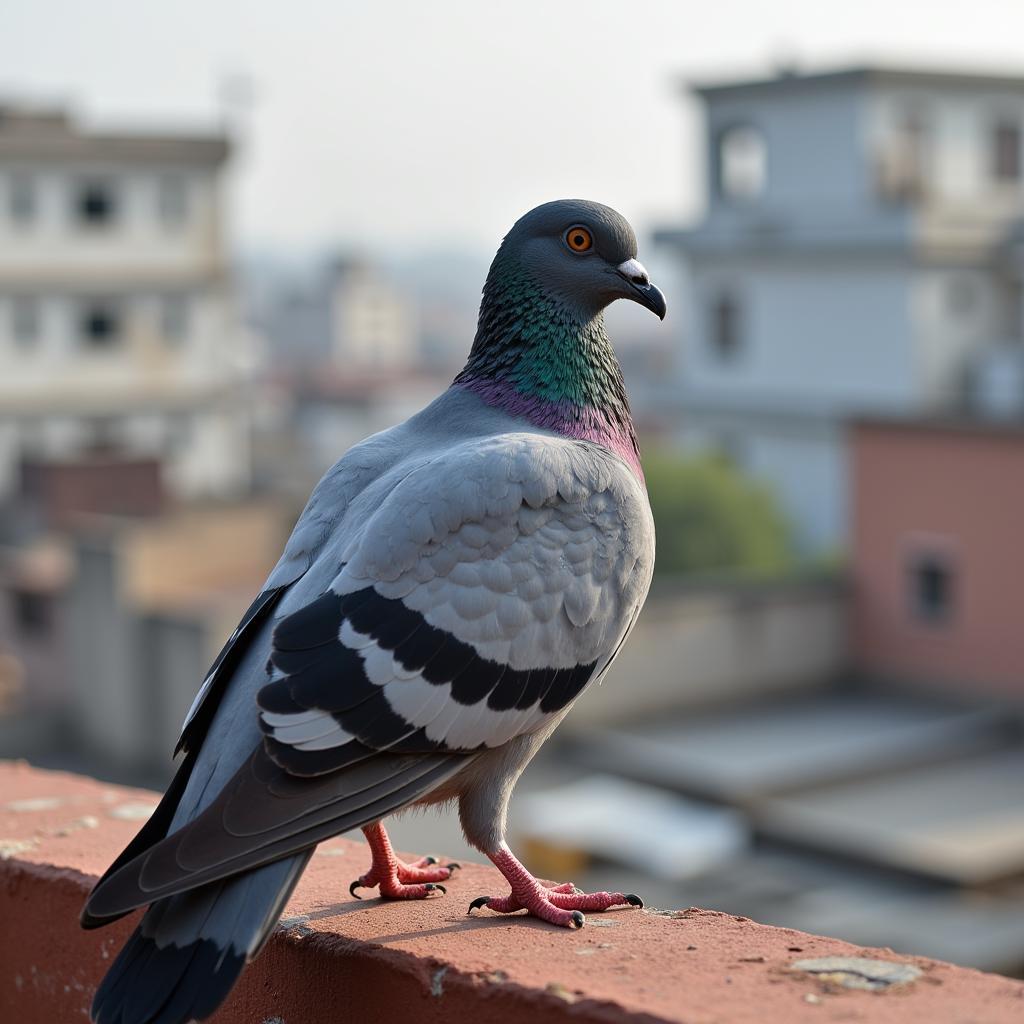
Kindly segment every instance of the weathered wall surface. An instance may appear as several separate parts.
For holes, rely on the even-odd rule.
[[[1024,1014],[1024,983],[920,958],[909,958],[704,910],[625,910],[591,915],[582,931],[560,930],[522,916],[466,915],[468,901],[480,894],[501,891],[504,883],[493,869],[468,864],[452,881],[446,897],[411,903],[357,902],[346,893],[349,880],[365,869],[366,846],[342,839],[322,845],[285,912],[281,927],[214,1020],[218,1024],[335,1024],[340,1021],[498,1024],[576,1022],[732,1024],[868,1021],[883,1024],[1018,1023]],[[0,993],[0,1020],[31,1024],[83,1021],[94,989],[134,922],[129,920],[95,932],[80,932],[76,918],[89,886],[133,833],[155,800],[154,795],[9,763],[0,765]],[[825,957],[856,958],[852,961],[814,963]],[[875,991],[848,984],[877,984]]]

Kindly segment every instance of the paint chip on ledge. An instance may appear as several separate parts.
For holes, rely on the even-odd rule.
[[[4,805],[5,810],[18,813],[37,812],[52,810],[58,808],[64,803],[63,799],[56,797],[38,797],[11,801]]]
[[[148,819],[156,809],[156,804],[137,802],[120,804],[110,809],[108,813],[115,818],[127,821],[143,821]]]
[[[797,960],[790,965],[791,969],[813,974],[817,979],[847,988],[879,991],[916,981],[922,974],[921,969],[911,964],[901,963],[865,958],[832,956],[819,958]]]

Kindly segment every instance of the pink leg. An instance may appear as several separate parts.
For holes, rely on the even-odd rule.
[[[508,897],[479,897],[470,904],[470,912],[482,906],[501,913],[509,913],[525,909],[531,914],[556,925],[580,928],[585,922],[583,911],[603,911],[618,905],[644,906],[641,899],[632,894],[601,892],[588,894],[578,890],[570,883],[547,887],[533,877],[503,843],[496,852],[487,854],[510,884],[511,891]]]
[[[435,891],[446,892],[444,886],[435,883],[448,879],[459,865],[454,863],[446,866],[433,866],[437,863],[433,857],[424,857],[412,864],[406,864],[396,857],[387,834],[382,824],[378,822],[362,828],[372,853],[371,869],[350,885],[350,893],[358,899],[356,888],[379,886],[381,898],[392,899],[420,899]]]

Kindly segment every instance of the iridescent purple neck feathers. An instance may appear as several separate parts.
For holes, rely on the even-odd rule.
[[[612,421],[603,411],[590,406],[578,406],[567,399],[555,401],[525,394],[509,382],[484,378],[471,378],[461,374],[454,384],[477,395],[490,406],[498,408],[511,415],[524,419],[535,426],[553,431],[566,437],[598,444],[610,450],[625,460],[640,480],[644,480],[636,439],[631,425],[625,427]]]
[[[500,249],[485,284],[477,332],[467,364],[453,383],[473,392],[488,404],[539,427],[553,431],[567,437],[599,444],[623,458],[643,481],[638,448],[621,371],[606,332],[601,314],[587,317],[546,293],[522,267],[504,259]]]

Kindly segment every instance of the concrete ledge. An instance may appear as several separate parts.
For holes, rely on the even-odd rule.
[[[321,845],[266,951],[250,967],[215,1021],[219,1024],[325,1024],[337,1022],[515,1022],[529,1014],[532,1022],[685,1022],[689,1024],[822,1021],[1019,1023],[1024,1017],[1024,983],[921,958],[909,958],[704,910],[618,911],[591,916],[582,932],[562,931],[520,916],[465,915],[471,898],[505,889],[494,869],[470,864],[450,883],[448,897],[409,904],[350,899],[347,883],[367,866],[365,845],[342,839]],[[0,1020],[31,1024],[84,1020],[94,987],[134,923],[130,919],[97,932],[80,932],[76,917],[91,883],[134,832],[155,801],[155,795],[10,763],[0,764]],[[815,962],[827,956],[887,961],[881,967],[843,961]]]

